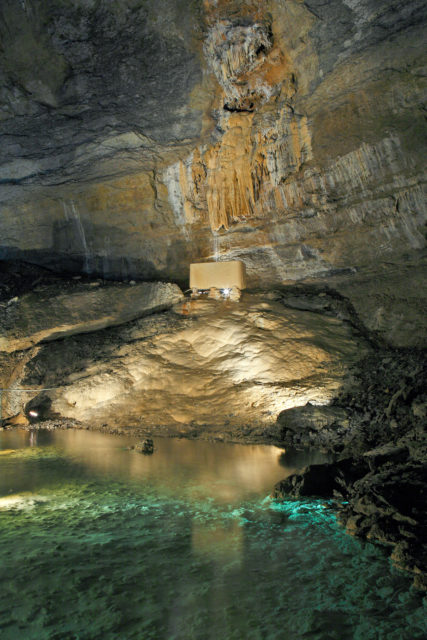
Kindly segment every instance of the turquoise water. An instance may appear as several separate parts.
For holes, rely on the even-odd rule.
[[[383,549],[346,536],[336,523],[333,512],[319,501],[277,503],[267,497],[274,483],[304,462],[275,448],[157,439],[155,453],[148,457],[126,449],[124,439],[86,432],[62,431],[45,433],[0,432],[0,636],[2,640],[34,639],[243,640],[358,640],[415,640],[427,637],[426,608],[419,593],[410,588],[410,580],[391,569]]]

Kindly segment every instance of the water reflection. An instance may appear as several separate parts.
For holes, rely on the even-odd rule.
[[[31,430],[30,433],[29,443],[31,447],[37,446],[38,444],[38,431],[36,430]]]
[[[326,462],[332,462],[333,456],[325,452],[314,450],[300,450],[289,449],[282,451],[277,462],[286,470],[291,469],[301,469],[309,465],[325,463]],[[287,475],[283,476],[287,478]]]
[[[275,483],[302,468],[309,461],[309,457],[300,456],[289,464],[284,456],[284,450],[273,446],[246,445],[161,438],[154,438],[155,452],[148,457],[129,448],[136,443],[135,438],[75,430],[58,431],[4,431],[0,437],[0,447],[6,447],[11,454],[17,451],[35,453],[38,447],[46,453],[50,451],[69,463],[69,467],[50,465],[49,470],[42,471],[38,465],[26,466],[25,457],[18,457],[9,475],[5,473],[0,481],[0,491],[6,501],[1,507],[10,506],[25,508],[32,505],[31,491],[38,501],[44,489],[53,488],[68,478],[90,476],[106,477],[124,482],[130,481],[156,488],[165,494],[179,499],[183,497],[206,505],[206,513],[211,509],[212,502],[232,507],[254,497],[269,495]],[[224,523],[216,522],[213,528],[209,523],[196,519],[190,523],[193,553],[202,557],[210,556],[217,561],[241,562],[244,543],[244,534],[239,511],[231,512],[233,517]]]
[[[309,459],[298,458],[298,464],[287,464],[282,449],[272,446],[230,444],[224,443],[161,438],[154,439],[155,451],[151,457],[127,449],[136,442],[135,438],[116,436],[77,430],[58,431],[2,432],[0,439],[0,447],[12,449],[41,446],[49,446],[58,450],[64,458],[92,472],[124,480],[149,481],[151,485],[161,485],[162,489],[181,493],[184,487],[196,498],[203,497],[234,504],[254,495],[268,495],[276,482],[303,467]]]
[[[296,470],[295,466],[283,466],[283,449],[271,446],[245,445],[160,438],[154,439],[155,450],[153,455],[146,456],[128,448],[135,443],[135,438],[107,435],[94,432],[73,430],[59,431],[8,431],[0,434],[0,448],[7,454],[14,455],[14,465],[5,469],[0,481],[0,509],[30,509],[45,500],[44,493],[54,490],[59,495],[59,486],[77,478],[81,481],[98,477],[150,487],[179,501],[184,497],[192,503],[197,503],[198,515],[187,522],[191,552],[199,563],[210,561],[220,565],[224,563],[239,567],[243,559],[245,543],[244,517],[237,507],[249,498],[268,495],[277,481]],[[230,518],[210,520],[214,503],[230,509]],[[31,464],[38,450],[41,456],[51,455],[50,465]]]
[[[249,446],[156,438],[154,455],[148,457],[125,448],[136,440],[81,431],[30,432],[0,432],[0,574],[4,607],[0,608],[1,640],[21,638],[76,638],[182,640],[291,639],[343,640],[385,638],[392,640],[420,640],[426,637],[422,604],[408,590],[409,580],[392,576],[383,552],[343,534],[329,510],[319,501],[276,503],[265,499],[276,481],[314,459],[284,454],[275,447]]]

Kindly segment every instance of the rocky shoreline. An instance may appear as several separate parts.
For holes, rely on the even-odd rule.
[[[427,368],[425,350],[380,348],[362,359],[350,376],[346,389],[341,392],[329,407],[318,407],[310,405],[283,412],[278,419],[280,430],[279,438],[283,446],[319,448],[334,455],[335,462],[308,467],[303,474],[291,476],[277,485],[274,494],[276,498],[311,496],[333,499],[339,512],[339,519],[350,534],[391,547],[391,559],[394,565],[413,574],[415,587],[427,590],[427,516],[425,506],[427,502],[427,434],[426,430],[427,396],[425,385]]]

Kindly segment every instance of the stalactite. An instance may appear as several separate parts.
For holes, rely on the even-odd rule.
[[[219,128],[223,133],[220,140],[210,146],[197,148],[186,159],[182,160],[173,175],[179,174],[180,198],[171,197],[171,201],[184,209],[178,216],[192,225],[205,216],[214,232],[222,228],[227,229],[233,224],[254,217],[263,217],[269,208],[270,194],[281,185],[291,173],[295,173],[310,156],[310,136],[306,119],[294,113],[289,105],[296,91],[296,78],[288,56],[274,44],[272,31],[267,23],[234,24],[229,21],[219,21],[211,27],[203,49],[206,58],[221,87],[217,97]],[[276,116],[271,118],[272,106]],[[277,197],[279,201],[283,204],[283,197]],[[274,97],[277,105],[273,107]]]

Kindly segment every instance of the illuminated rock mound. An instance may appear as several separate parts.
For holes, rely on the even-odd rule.
[[[40,342],[21,359],[8,383],[10,391],[3,394],[3,415],[12,415],[25,411],[36,423],[48,419],[67,419],[79,422],[83,426],[120,430],[150,430],[161,434],[182,433],[204,436],[217,432],[241,438],[242,430],[263,440],[266,427],[274,427],[278,414],[285,409],[307,403],[327,404],[339,390],[347,370],[368,347],[354,328],[335,317],[283,306],[279,293],[271,299],[262,295],[245,294],[241,302],[187,299],[176,303],[178,296],[175,290],[164,290],[167,285],[153,284],[140,303],[139,316],[147,315],[147,297],[174,309],[116,327],[120,319],[110,319],[109,328],[94,333],[90,321],[77,323],[74,327],[55,326],[53,312],[49,332],[34,334],[30,340]],[[141,296],[140,286],[102,287],[95,290],[100,301],[113,293],[123,319],[131,309],[136,314],[137,310],[132,304],[132,295]],[[76,292],[57,297],[61,305],[55,319],[60,321],[63,304],[75,304]],[[40,309],[33,308],[34,319],[40,318]],[[24,297],[21,306],[30,313]],[[81,314],[87,319],[88,309],[82,308]],[[15,351],[19,346],[17,336],[14,341]],[[28,339],[21,344],[27,348]]]

